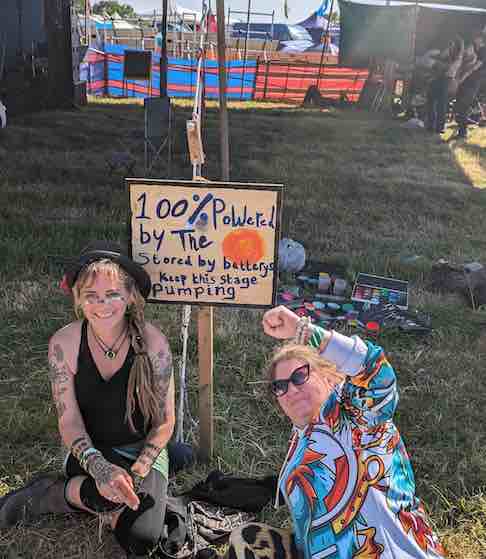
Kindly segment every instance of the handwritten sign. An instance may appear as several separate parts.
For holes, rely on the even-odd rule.
[[[131,248],[132,258],[146,269],[153,281],[149,301],[189,304],[267,307],[275,304],[277,281],[277,251],[280,229],[282,185],[268,185],[232,183],[127,179],[130,202]]]

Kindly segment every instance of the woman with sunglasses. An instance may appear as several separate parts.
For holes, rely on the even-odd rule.
[[[57,410],[59,431],[64,444],[69,451],[65,464],[65,477],[43,476],[0,500],[0,528],[8,527],[25,518],[32,518],[44,513],[85,511],[109,520],[119,542],[129,554],[144,555],[152,550],[161,536],[165,509],[168,472],[168,460],[166,448],[174,427],[174,387],[171,352],[165,336],[154,326],[144,320],[144,305],[151,288],[150,278],[144,269],[125,255],[118,244],[99,241],[88,246],[70,264],[63,281],[65,289],[72,294],[77,320],[56,332],[49,342],[49,366],[53,400]]]
[[[295,338],[293,342],[278,349],[271,360],[269,368],[270,386],[278,404],[294,425],[288,451],[279,476],[278,487],[290,510],[293,523],[293,537],[289,540],[279,531],[280,548],[305,559],[427,559],[444,557],[444,551],[429,525],[423,509],[415,494],[414,476],[406,450],[392,418],[398,401],[395,374],[379,346],[356,337],[349,337],[314,326],[285,307],[277,307],[264,314],[263,327],[266,334],[279,339]],[[232,535],[232,542],[257,541],[258,526],[253,525]]]

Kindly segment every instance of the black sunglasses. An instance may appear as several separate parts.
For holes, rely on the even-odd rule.
[[[309,364],[305,364],[295,369],[287,379],[283,379],[275,380],[271,381],[270,386],[272,392],[275,396],[280,397],[286,394],[288,390],[288,387],[290,382],[295,386],[300,386],[307,382],[309,378],[310,374],[310,368]]]

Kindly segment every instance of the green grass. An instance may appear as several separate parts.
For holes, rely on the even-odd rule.
[[[482,425],[486,386],[482,381],[486,351],[485,316],[469,309],[466,300],[455,294],[439,294],[430,288],[429,275],[432,264],[442,257],[458,263],[475,260],[486,262],[486,191],[479,188],[486,183],[486,132],[475,130],[467,142],[445,141],[418,130],[403,129],[398,122],[355,111],[314,111],[276,105],[251,103],[230,105],[231,180],[248,182],[281,182],[285,184],[282,233],[304,243],[309,258],[343,264],[350,280],[358,270],[410,279],[412,305],[432,315],[434,331],[427,339],[387,334],[381,340],[398,372],[401,400],[396,418],[415,467],[418,489],[452,558],[467,559],[486,557],[486,433]],[[59,467],[61,457],[59,439],[47,381],[46,352],[49,335],[73,318],[71,306],[57,286],[62,273],[62,259],[79,250],[90,238],[126,239],[127,198],[121,173],[109,174],[106,163],[113,151],[130,151],[137,159],[137,175],[143,174],[143,108],[140,103],[104,101],[78,111],[41,113],[13,120],[0,136],[0,316],[0,494],[23,483],[33,474]],[[264,337],[259,326],[262,311],[215,309],[215,455],[212,464],[200,464],[177,478],[178,487],[193,485],[215,467],[243,475],[261,475],[277,471],[285,452],[289,425],[259,388],[264,362],[274,343]],[[0,557],[94,558],[123,556],[110,534],[99,544],[95,519],[47,519],[0,534]],[[190,117],[191,103],[181,101],[175,105],[176,126],[172,179],[191,179],[192,173],[185,145],[185,119]],[[210,179],[220,179],[217,109],[209,103],[204,134],[208,162],[203,174]],[[179,306],[149,306],[148,315],[168,335],[176,358],[181,354]],[[197,333],[193,320],[189,346],[189,395],[192,416],[197,418]],[[268,506],[261,519],[288,525],[286,513],[274,514]],[[197,427],[188,420],[188,439],[197,440]],[[163,165],[153,175],[166,177]],[[420,256],[407,265],[407,256]]]

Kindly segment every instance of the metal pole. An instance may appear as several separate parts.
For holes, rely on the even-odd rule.
[[[230,175],[229,129],[226,96],[227,83],[226,74],[226,55],[225,32],[225,21],[224,0],[217,0],[217,32],[218,54],[219,86],[219,99],[220,131],[221,161],[222,181],[229,181]]]
[[[89,15],[90,9],[89,0],[85,0],[85,43],[89,48],[90,44],[90,30],[88,29]]]
[[[247,52],[247,46],[250,33],[250,18],[251,4],[251,0],[248,0],[247,21],[247,25],[245,37],[244,50],[244,63],[242,76],[241,80],[241,84],[240,99],[243,99],[243,92],[245,77],[246,70]]]
[[[168,70],[167,49],[167,22],[168,0],[162,0],[162,15],[161,30],[162,38],[160,60],[160,97],[167,97],[167,74]]]
[[[333,11],[334,4],[334,0],[332,0],[329,14],[327,24],[324,40],[324,44],[321,55],[318,73],[317,85],[317,89],[320,90],[321,71],[324,59],[326,47],[327,47],[327,42],[329,39],[329,34],[331,19]]]

